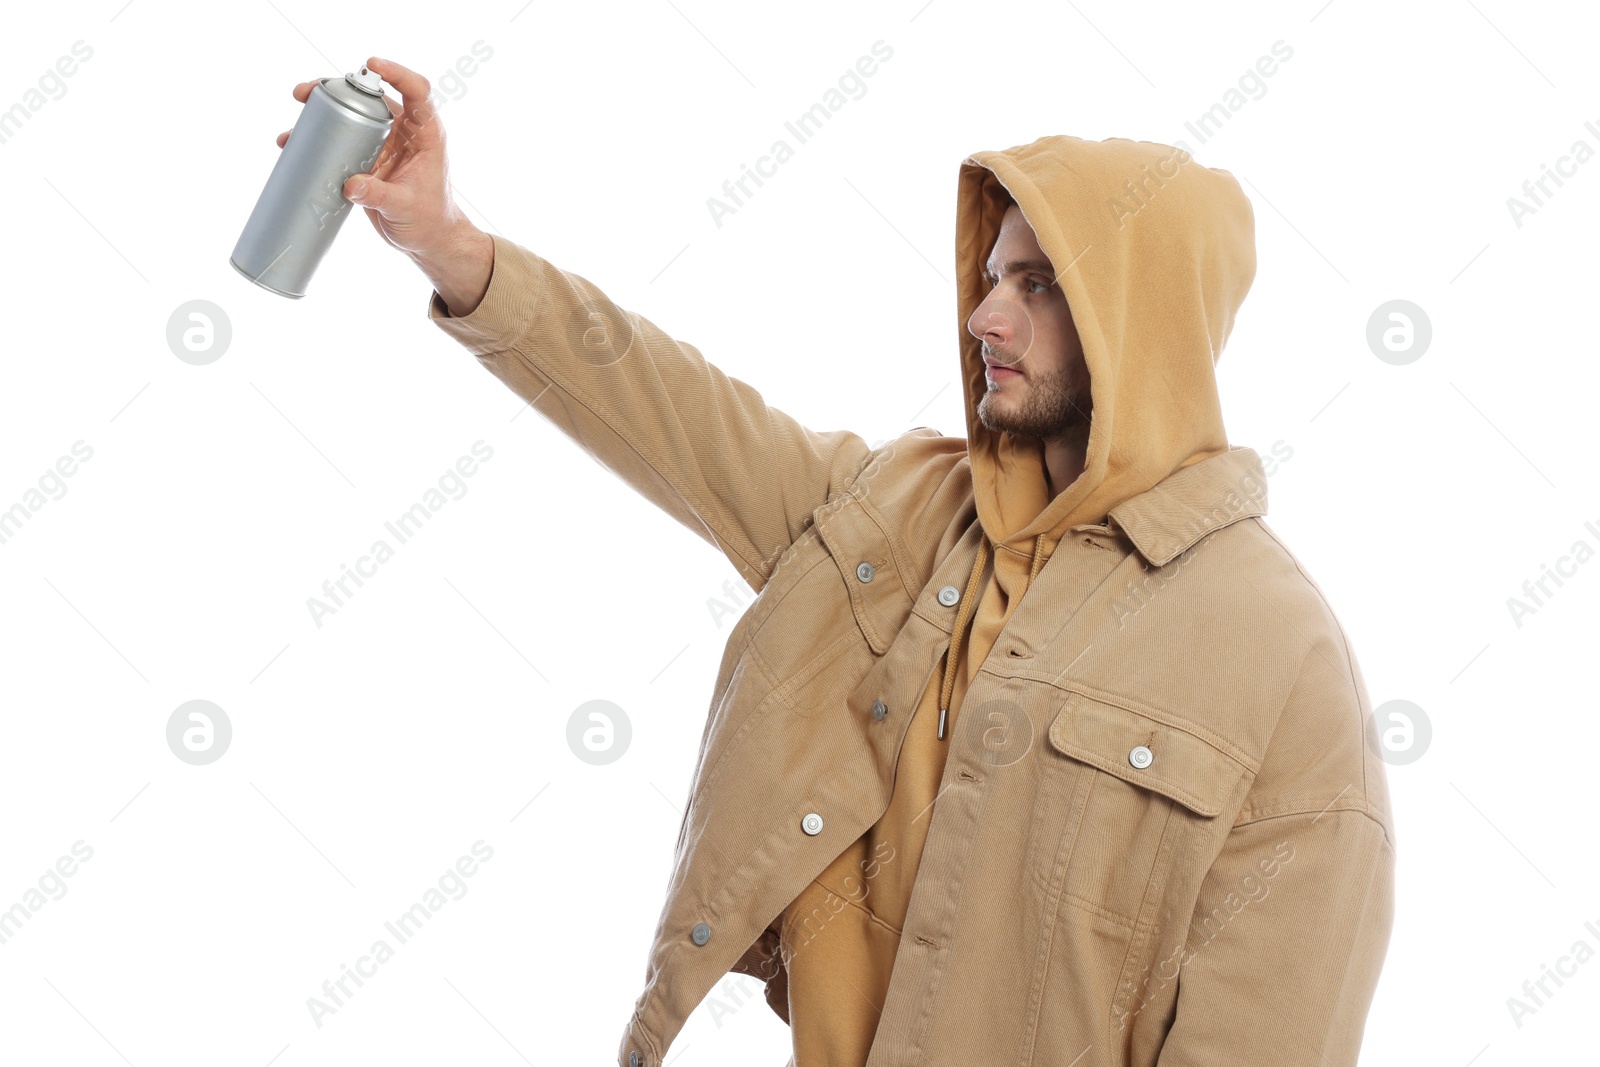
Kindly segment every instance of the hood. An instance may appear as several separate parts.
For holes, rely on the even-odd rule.
[[[983,538],[955,622],[954,645],[973,621],[967,668],[973,672],[1014,605],[1071,526],[1103,523],[1114,506],[1155,486],[1174,471],[1229,450],[1213,371],[1255,274],[1254,212],[1238,181],[1226,170],[1203,167],[1183,148],[1117,137],[1095,141],[1054,134],[1011,149],[975,152],[960,164],[956,224],[958,327],[971,476]],[[976,412],[986,388],[981,342],[966,325],[990,289],[983,273],[1007,206],[1006,193],[1015,200],[1054,268],[1073,316],[1091,381],[1092,415],[1082,475],[1051,499],[1042,443],[985,428]],[[954,657],[947,657],[940,711],[950,708],[954,696]],[[994,582],[982,581],[992,551]]]
[[[1202,166],[1180,147],[1121,138],[1092,141],[1058,134],[1005,150],[973,153],[960,165],[956,233],[958,318],[968,440],[977,509],[985,533],[996,548],[1027,545],[1043,533],[1051,547],[1073,523],[1100,522],[1121,501],[1150,489],[1176,469],[1228,450],[1214,369],[1255,273],[1253,207],[1231,172]],[[1091,381],[1093,410],[1083,475],[1049,500],[1042,445],[983,427],[975,410],[986,389],[980,341],[967,330],[967,321],[989,290],[982,273],[1006,208],[1001,187],[1015,199],[1058,275],[1081,341]]]

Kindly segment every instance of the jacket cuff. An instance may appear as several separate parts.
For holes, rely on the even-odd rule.
[[[506,351],[527,333],[538,310],[540,286],[532,281],[539,268],[549,266],[537,254],[495,234],[491,234],[494,250],[494,260],[488,287],[482,300],[470,314],[458,317],[451,314],[444,300],[435,288],[431,291],[427,314],[442,330],[477,356]]]

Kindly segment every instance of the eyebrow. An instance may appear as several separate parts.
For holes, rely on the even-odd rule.
[[[1027,260],[1010,261],[1002,265],[1002,273],[1013,273],[1021,271],[1037,271],[1048,274],[1054,279],[1053,264],[1044,260],[1031,259]],[[986,263],[982,274],[987,279],[993,281],[996,276]]]

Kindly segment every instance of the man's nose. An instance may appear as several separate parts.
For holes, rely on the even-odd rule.
[[[974,311],[967,324],[969,332],[984,343],[989,353],[1012,364],[1020,363],[1031,347],[1034,333],[1032,322],[1027,310],[1008,297],[999,296],[992,290]]]
[[[967,325],[970,333],[979,339],[987,341],[992,345],[1004,345],[1010,337],[1015,327],[1010,313],[990,298],[986,298],[975,310],[969,319]]]

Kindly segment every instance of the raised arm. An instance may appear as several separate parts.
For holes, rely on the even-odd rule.
[[[671,338],[646,318],[616,306],[596,285],[495,234],[491,275],[481,301],[466,316],[454,316],[437,287],[428,305],[429,319],[475,354],[482,364],[605,467],[724,553],[749,584],[759,592],[781,553],[802,533],[812,511],[842,489],[867,463],[871,449],[860,436],[845,430],[815,432],[766,402],[752,386],[719,370],[693,346]],[[470,292],[473,284],[448,282]]]
[[[814,432],[765,402],[755,389],[712,366],[693,346],[676,341],[642,317],[617,307],[598,287],[509,240],[479,231],[453,203],[447,173],[445,134],[424,77],[396,63],[372,56],[366,65],[400,91],[403,103],[387,98],[395,123],[369,174],[350,176],[341,191],[360,207],[386,242],[408,256],[434,283],[427,314],[497,376],[603,465],[725,554],[753,589],[761,590],[782,552],[802,533],[811,513],[844,487],[865,465],[872,451],[862,437],[847,431]],[[315,81],[297,84],[293,96],[304,103]]]

